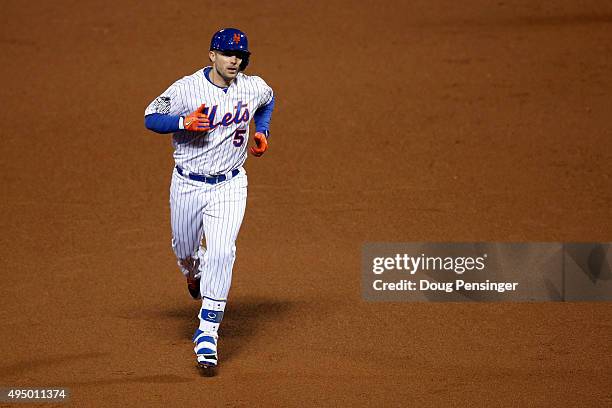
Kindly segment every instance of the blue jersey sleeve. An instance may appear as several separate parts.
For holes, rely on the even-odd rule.
[[[175,132],[180,130],[179,124],[181,117],[179,116],[170,115],[157,113],[153,113],[145,116],[145,127],[150,130],[154,131],[154,132],[163,134]]]
[[[273,96],[269,103],[261,107],[255,112],[254,116],[254,120],[256,127],[256,132],[260,132],[265,134],[267,137],[269,134],[269,127],[272,113],[275,103],[275,97]]]

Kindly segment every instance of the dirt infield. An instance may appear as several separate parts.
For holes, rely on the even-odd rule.
[[[479,304],[367,303],[360,296],[360,248],[365,241],[612,241],[612,75],[612,5],[599,1],[431,1],[359,3],[337,0],[311,2],[235,1],[230,4],[180,1],[122,2],[114,7],[103,1],[2,1],[0,47],[2,54],[2,202],[0,329],[0,386],[61,386],[71,388],[73,406],[226,406],[612,406],[612,303]],[[201,378],[196,371],[190,342],[198,306],[188,295],[170,247],[168,192],[172,163],[170,138],[147,131],[143,125],[144,107],[173,81],[207,64],[206,53],[211,34],[222,26],[238,26],[249,35],[253,56],[247,73],[262,75],[277,92],[270,149],[262,159],[248,159],[249,198],[220,345],[221,370],[216,378]]]

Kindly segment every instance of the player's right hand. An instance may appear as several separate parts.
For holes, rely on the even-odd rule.
[[[191,113],[184,118],[183,126],[185,130],[193,131],[198,132],[204,132],[210,130],[210,123],[207,115],[203,113],[205,108],[205,104],[203,104],[195,111]]]

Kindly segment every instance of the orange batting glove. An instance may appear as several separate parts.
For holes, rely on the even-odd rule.
[[[268,147],[268,144],[266,136],[262,133],[258,132],[254,134],[254,139],[256,146],[252,146],[250,149],[251,154],[257,157],[261,157],[264,154]]]
[[[210,123],[207,115],[203,113],[206,104],[202,104],[198,109],[185,117],[183,122],[183,126],[185,130],[193,131],[198,132],[204,132],[210,130]]]

